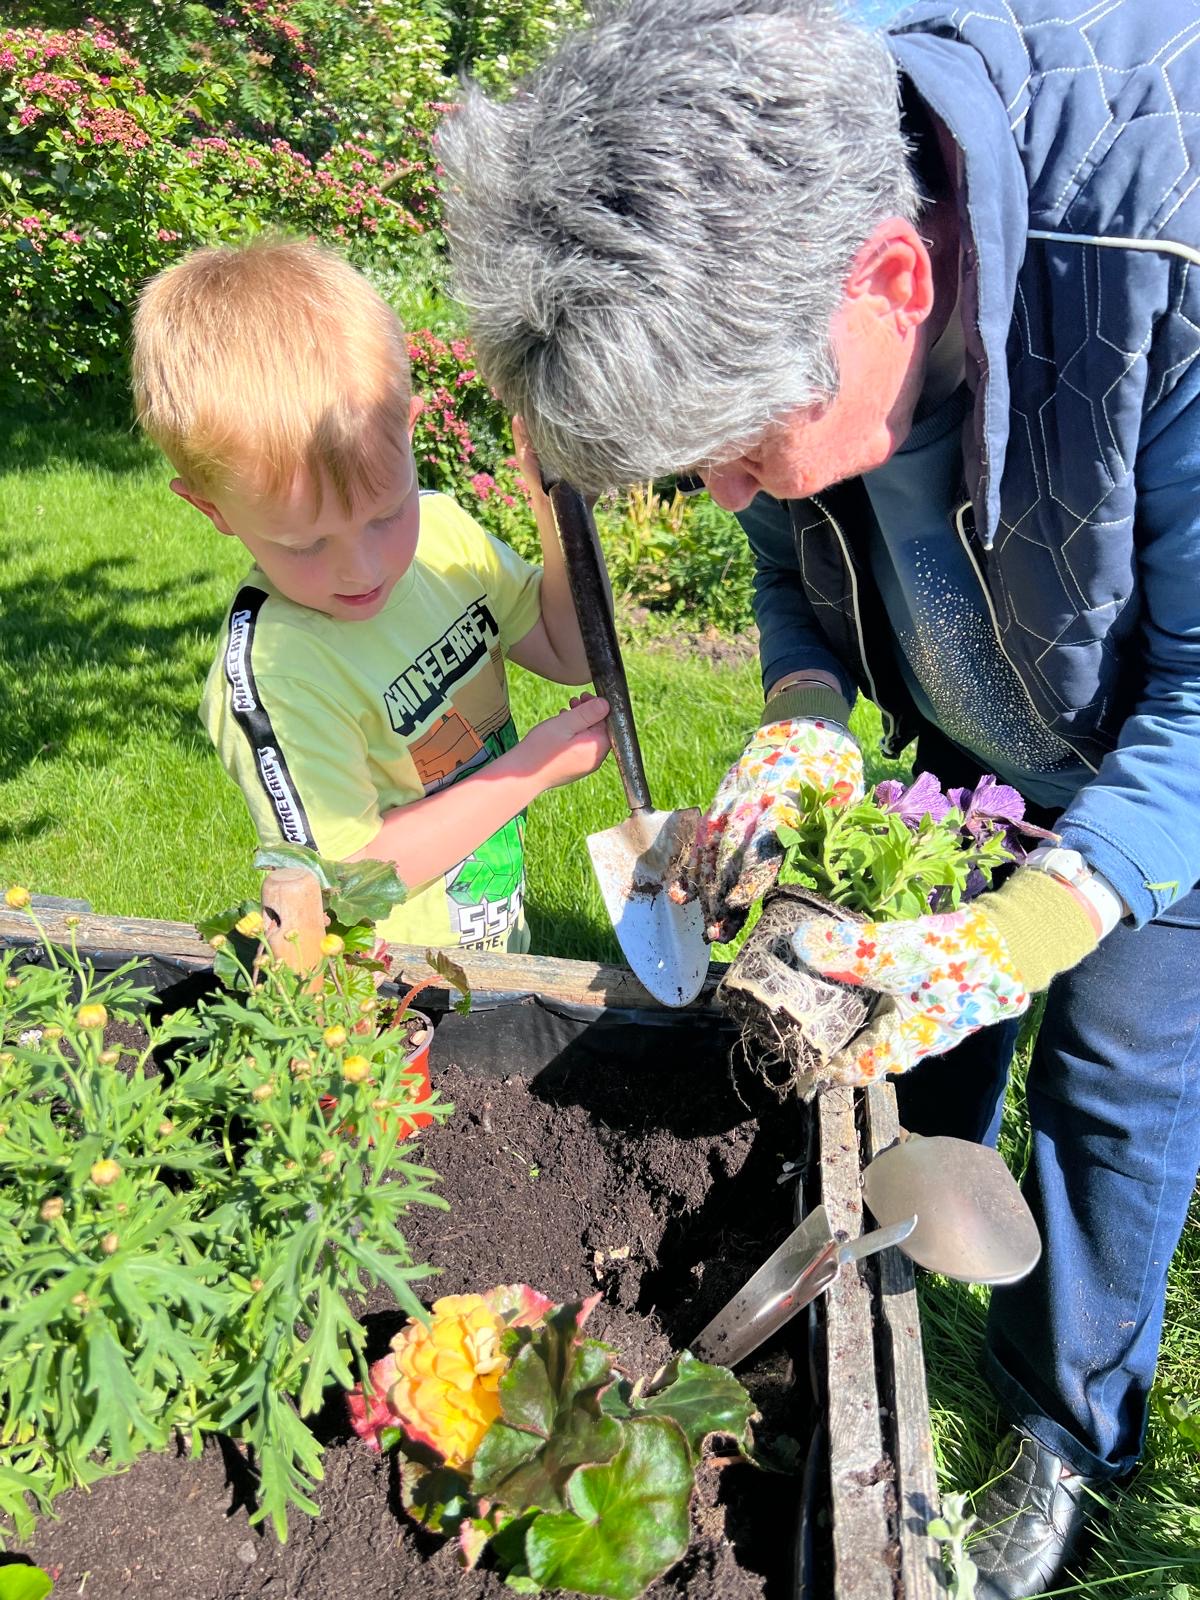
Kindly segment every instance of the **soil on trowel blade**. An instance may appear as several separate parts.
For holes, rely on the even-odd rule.
[[[415,1259],[438,1265],[441,1275],[417,1286],[427,1298],[522,1281],[561,1301],[602,1293],[588,1330],[619,1348],[623,1371],[648,1376],[694,1335],[765,1257],[791,1225],[792,1187],[778,1182],[783,1163],[800,1155],[802,1113],[732,1079],[724,1064],[598,1069],[594,1064],[546,1069],[534,1080],[474,1078],[438,1056],[434,1042],[433,1083],[457,1109],[446,1124],[426,1130],[412,1152],[439,1173],[449,1212],[415,1207],[403,1230]],[[325,1448],[319,1519],[293,1514],[287,1544],[248,1522],[255,1481],[238,1447],[210,1440],[198,1461],[176,1453],[141,1458],[126,1474],[62,1496],[22,1552],[56,1576],[56,1593],[102,1600],[390,1600],[497,1600],[511,1593],[493,1571],[462,1572],[451,1549],[413,1527],[401,1510],[394,1459],[379,1458],[349,1432],[342,1392],[332,1390],[315,1425]],[[647,1591],[658,1600],[779,1600],[791,1594],[790,1559],[800,1481],[728,1458],[719,1442],[701,1469],[693,1509],[694,1539],[686,1558]],[[783,1459],[796,1454],[791,1439],[807,1432],[803,1381],[795,1388],[785,1333],[739,1371],[762,1413],[755,1437]],[[361,1307],[375,1358],[403,1321],[388,1294],[376,1291]]]

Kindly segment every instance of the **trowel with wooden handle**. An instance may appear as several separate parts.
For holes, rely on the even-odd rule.
[[[606,591],[602,555],[591,510],[578,491],[565,482],[546,482],[594,686],[609,703],[608,729],[631,815],[617,826],[588,836],[587,842],[598,884],[620,946],[633,973],[652,996],[670,1008],[686,1005],[700,991],[709,965],[699,903],[677,904],[667,892],[691,846],[701,816],[697,808],[662,812],[652,807],[615,626]]]

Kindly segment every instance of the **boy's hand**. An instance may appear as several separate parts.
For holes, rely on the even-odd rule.
[[[511,420],[515,454],[519,471],[528,489],[533,513],[539,520],[543,513],[552,520],[552,514],[548,497],[544,488],[539,460],[533,448],[521,416],[515,414]]]
[[[537,779],[541,791],[571,782],[597,770],[610,751],[610,740],[605,721],[609,713],[608,701],[588,694],[572,698],[569,708],[536,725],[520,740],[519,745],[532,776]]]

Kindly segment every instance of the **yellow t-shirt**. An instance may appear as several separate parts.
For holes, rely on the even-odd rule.
[[[504,655],[531,630],[540,617],[540,572],[491,536],[447,496],[423,492],[417,557],[378,615],[359,622],[335,619],[284,598],[257,568],[251,571],[231,605],[220,650],[209,674],[200,715],[227,770],[243,791],[261,842],[290,840],[340,860],[370,844],[387,812],[430,794],[488,763],[517,742],[507,695]],[[425,884],[408,884],[408,898],[377,929],[389,941],[447,947],[523,950],[529,947],[524,917],[523,818],[518,816],[448,872]]]

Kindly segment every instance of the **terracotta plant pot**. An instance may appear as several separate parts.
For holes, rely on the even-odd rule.
[[[805,921],[828,916],[851,922],[865,919],[798,886],[778,885],[765,897],[760,918],[723,979],[717,995],[733,1019],[739,1022],[765,1077],[779,1089],[793,1090],[807,1100],[832,1082],[826,1072],[827,1062],[865,1026],[875,1005],[874,993],[826,978],[806,967],[795,953],[790,937]]]
[[[419,1104],[430,1099],[432,1094],[429,1067],[429,1054],[434,1031],[431,1018],[410,1006],[405,1023],[398,1025],[409,1029],[406,1057],[405,1075],[410,1089],[411,1102]],[[410,1138],[418,1129],[429,1125],[433,1120],[430,1113],[417,1110],[398,1120],[396,1132],[398,1139]],[[332,1094],[321,1097],[320,1105],[328,1112],[336,1106],[338,1100]],[[352,1134],[355,1130],[353,1124],[343,1124],[340,1130]]]

